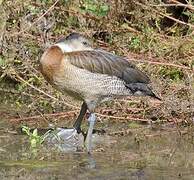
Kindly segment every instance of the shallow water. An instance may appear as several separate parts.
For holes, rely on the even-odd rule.
[[[193,135],[189,128],[178,129],[177,127],[158,129],[152,130],[153,128],[143,126],[143,127],[136,129],[131,129],[129,133],[119,135],[107,135],[109,134],[97,135],[94,139],[96,144],[91,155],[89,155],[84,152],[62,152],[56,149],[43,145],[38,149],[30,149],[27,136],[18,134],[14,131],[9,131],[10,127],[2,125],[0,131],[0,179],[4,180],[9,179],[34,179],[48,179],[52,180],[61,179],[93,179],[97,180],[109,179],[118,180],[123,179],[146,180],[165,179],[170,180],[179,179],[190,180],[194,179],[194,154]],[[110,132],[121,123],[116,123]]]

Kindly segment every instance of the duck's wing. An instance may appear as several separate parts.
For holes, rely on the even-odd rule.
[[[136,68],[134,64],[130,63],[129,61],[124,58],[105,51],[103,50],[97,49],[93,49],[95,50],[85,51],[77,51],[66,53],[64,54],[64,58],[70,62],[73,65],[80,68],[85,69],[89,71],[94,73],[105,74],[112,76],[115,76],[125,81],[126,84],[135,83],[143,83],[148,84],[150,80],[149,80],[148,76]]]

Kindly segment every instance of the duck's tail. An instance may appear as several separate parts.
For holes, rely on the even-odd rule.
[[[155,94],[149,86],[148,84],[142,83],[129,83],[131,84],[126,84],[126,87],[129,88],[134,95],[144,95],[152,97],[161,101],[162,99]]]

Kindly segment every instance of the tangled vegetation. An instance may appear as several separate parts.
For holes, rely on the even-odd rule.
[[[116,120],[145,122],[174,123],[189,124],[193,121],[194,104],[194,4],[191,0],[187,1],[183,1],[169,0],[165,1],[157,0],[115,0],[111,1],[103,0],[98,1],[94,0],[18,0],[14,1],[10,0],[0,0],[0,7],[1,14],[0,19],[0,110],[0,116],[8,119],[12,122],[22,122],[20,121],[35,123],[46,122],[46,126],[51,122],[59,123],[74,118],[77,112],[75,102],[62,95],[47,84],[39,71],[39,59],[45,48],[61,37],[67,35],[72,32],[79,32],[92,39],[95,45],[107,50],[126,57],[136,63],[138,67],[148,74],[152,80],[154,89],[163,100],[159,103],[147,98],[130,98],[105,104],[98,109],[98,115],[100,119],[107,120],[107,119]]]

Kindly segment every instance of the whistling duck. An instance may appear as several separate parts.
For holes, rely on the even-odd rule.
[[[135,95],[145,95],[160,99],[152,91],[148,85],[150,82],[149,77],[139,70],[130,62],[124,58],[103,50],[93,48],[91,42],[83,36],[77,33],[72,33],[47,49],[42,56],[40,61],[41,67],[41,71],[46,80],[54,87],[63,93],[65,93],[79,100],[83,101],[79,115],[73,126],[75,131],[80,134],[81,130],[81,123],[87,110],[89,111],[89,127],[85,142],[88,153],[91,151],[91,145],[92,133],[96,118],[94,113],[97,105],[105,101],[121,97]]]

